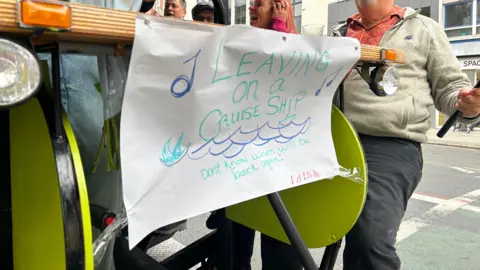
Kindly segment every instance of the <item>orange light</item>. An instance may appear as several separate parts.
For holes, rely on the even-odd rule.
[[[72,11],[70,6],[66,2],[56,1],[34,0],[22,0],[20,4],[20,16],[19,20],[22,27],[31,27],[48,28],[52,30],[70,30],[72,23]]]
[[[396,52],[395,50],[387,49],[385,51],[385,60],[394,61],[396,60],[397,56]]]

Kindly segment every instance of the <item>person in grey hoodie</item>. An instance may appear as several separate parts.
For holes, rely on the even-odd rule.
[[[344,112],[358,132],[365,152],[368,168],[368,191],[364,208],[357,222],[346,237],[346,245],[343,258],[345,270],[400,270],[401,263],[395,249],[396,236],[407,206],[408,201],[421,179],[423,163],[421,144],[427,142],[427,132],[430,127],[431,109],[435,107],[444,114],[451,115],[458,109],[463,115],[460,121],[471,123],[480,120],[480,89],[473,89],[468,78],[462,72],[445,33],[438,23],[410,8],[401,8],[394,5],[393,0],[355,0],[359,12],[348,19],[344,24],[332,28],[333,36],[345,36],[358,39],[361,44],[372,45],[403,50],[406,54],[406,65],[394,65],[399,79],[397,92],[393,96],[379,97],[373,94],[368,85],[356,71],[352,71],[345,80],[344,89]]]

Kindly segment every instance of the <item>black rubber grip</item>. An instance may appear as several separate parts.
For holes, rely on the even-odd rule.
[[[437,137],[441,138],[445,137],[444,136],[450,129],[461,116],[461,112],[457,110],[453,115],[451,115],[447,121],[437,133]],[[480,88],[480,80],[479,80],[474,87],[475,88]]]
[[[457,110],[454,114],[449,117],[447,121],[437,133],[437,137],[441,138],[445,137],[444,136],[455,123],[461,116],[461,112]]]

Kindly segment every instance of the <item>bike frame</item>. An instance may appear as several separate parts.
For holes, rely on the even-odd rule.
[[[60,97],[60,68],[59,57],[60,53],[107,54],[128,57],[133,37],[130,30],[126,36],[121,37],[117,36],[99,37],[99,33],[91,34],[78,30],[74,27],[68,31],[54,33],[47,29],[27,29],[20,26],[11,24],[7,21],[0,23],[0,38],[6,38],[29,43],[36,52],[49,53],[52,57],[52,81],[53,99],[48,101],[39,95],[44,110],[51,128],[54,146],[58,155],[71,156],[70,150],[62,122],[62,107]],[[212,269],[214,260],[219,269],[230,269],[232,252],[230,243],[231,227],[230,221],[225,219],[222,225],[215,231],[203,237],[159,264],[146,255],[146,251],[137,247],[129,252],[126,237],[117,237],[114,249],[114,256],[118,270],[126,269],[133,270],[151,270],[155,269],[184,270],[199,263],[203,263],[205,269]],[[267,197],[292,245],[298,253],[303,265],[306,270],[320,269],[325,270],[333,268],[341,243],[341,239],[335,243],[327,247],[320,268],[316,264],[278,193],[272,193]],[[69,169],[65,172],[66,178],[60,181],[59,185],[67,185],[73,188],[70,192],[62,197],[62,209],[66,236],[76,238],[83,239],[81,227],[85,225],[74,215],[82,212],[76,184],[74,172]],[[386,60],[402,63],[405,55],[398,51],[394,59],[384,59],[384,48],[368,46],[357,48],[362,52],[361,63],[362,67],[378,66],[387,65]],[[8,162],[2,162],[0,173],[1,178],[6,180],[0,182],[0,196],[4,209],[10,209],[10,171]],[[3,149],[0,153],[5,161],[9,161],[8,136],[9,125],[8,111],[2,111],[0,115],[0,130],[0,143]],[[1,252],[0,259],[7,269],[13,269],[13,255],[11,251],[12,241],[8,235],[0,234],[1,243],[5,252]],[[69,264],[67,270],[82,269],[82,266],[70,266],[82,261],[80,254],[87,252],[76,247],[65,246]],[[74,15],[82,17],[82,12],[100,14],[104,12],[99,9],[77,4],[70,4]],[[220,0],[214,0],[215,12],[215,23],[224,24],[226,19],[225,10]],[[0,227],[1,231],[11,231],[11,213],[4,211],[1,218]],[[12,4],[13,0],[0,0],[0,4],[10,7],[2,12],[10,16],[19,12],[18,6]],[[112,11],[125,17],[134,18],[136,13],[130,12]],[[343,109],[343,82],[339,89],[340,109]],[[66,164],[61,168],[73,168],[71,164]],[[110,25],[106,18],[103,25]],[[92,216],[92,223],[98,223]],[[133,23],[129,29],[135,29]],[[103,27],[100,25],[91,29]],[[225,210],[220,210],[223,215]],[[65,162],[69,163],[68,157]]]

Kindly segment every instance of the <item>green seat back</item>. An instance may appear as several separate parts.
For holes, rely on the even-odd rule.
[[[12,233],[15,270],[69,270],[67,267],[65,245],[70,241],[78,241],[78,239],[64,239],[64,225],[62,213],[61,196],[65,196],[59,183],[59,175],[56,170],[57,158],[54,153],[52,141],[44,114],[37,99],[33,99],[23,105],[10,109],[10,154],[12,209]],[[64,123],[74,164],[81,209],[85,255],[84,270],[93,270],[93,260],[91,226],[88,200],[81,162],[74,136],[68,121],[64,118]]]
[[[323,180],[279,192],[304,241],[309,248],[318,248],[327,246],[341,239],[353,226],[362,210],[366,194],[367,172],[364,154],[356,132],[339,108],[333,107],[332,114],[332,135],[339,163],[343,167],[349,169],[357,168],[357,181],[338,176],[330,180]],[[284,242],[289,243],[288,239],[275,214],[266,196],[228,207],[226,212],[229,219]]]
[[[67,116],[64,112],[62,115],[63,124],[64,128],[70,148],[73,163],[76,177],[77,181],[77,186],[80,200],[82,225],[83,225],[84,248],[85,256],[85,270],[94,270],[94,266],[92,230],[89,200],[85,176],[79,149],[74,133]]]

